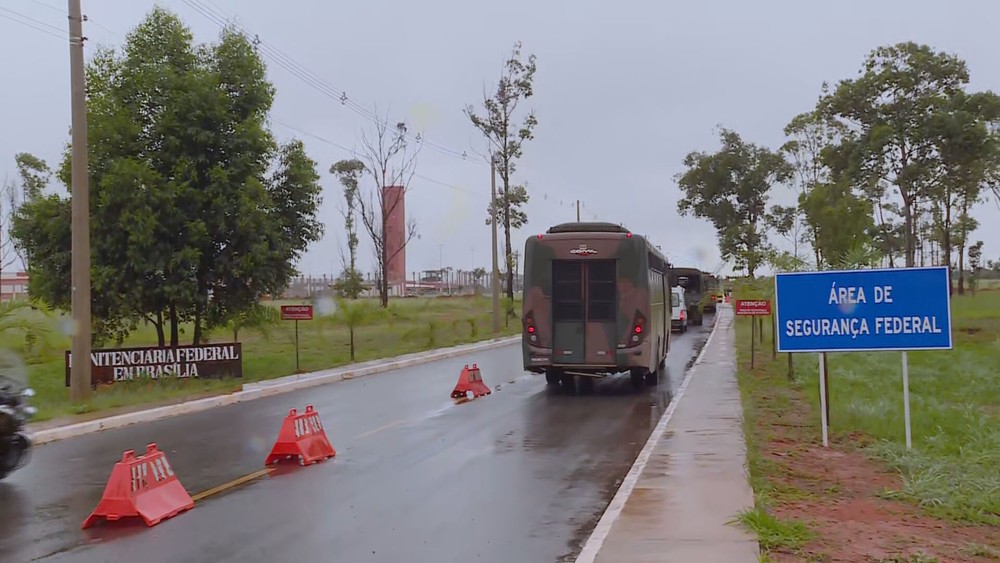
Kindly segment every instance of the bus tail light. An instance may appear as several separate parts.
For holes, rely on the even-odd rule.
[[[532,312],[530,312],[525,316],[524,325],[524,329],[527,336],[530,342],[534,344],[538,344],[538,339],[537,330],[533,318]]]
[[[636,311],[632,326],[631,334],[629,338],[631,345],[636,345],[643,341],[646,329],[645,321],[647,321],[640,312]]]

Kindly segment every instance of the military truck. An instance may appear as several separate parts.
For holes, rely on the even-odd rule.
[[[575,389],[578,380],[585,391],[592,389],[594,379],[628,371],[635,386],[657,385],[669,348],[671,311],[669,275],[670,265],[658,249],[642,237],[619,225],[600,222],[577,222],[557,225],[526,240],[524,255],[524,284],[522,322],[523,365],[526,371],[545,374],[547,383]]]
[[[706,294],[706,281],[704,272],[697,268],[674,268],[671,272],[671,286],[678,285],[685,289],[685,296],[688,309],[688,322],[693,325],[699,326],[703,324]]]
[[[707,272],[702,272],[705,280],[705,290],[704,311],[713,313],[716,312],[717,304],[724,300],[721,284],[716,276]]]

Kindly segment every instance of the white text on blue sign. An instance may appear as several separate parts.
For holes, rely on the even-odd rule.
[[[794,274],[780,274],[776,276],[777,319],[779,324],[779,351],[820,351],[934,349],[951,349],[950,312],[947,271],[942,268],[853,271],[839,272],[835,271]]]

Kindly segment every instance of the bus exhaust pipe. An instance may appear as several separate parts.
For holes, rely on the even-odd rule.
[[[567,375],[571,375],[599,379],[605,376],[604,374],[589,373],[570,371],[563,371]]]

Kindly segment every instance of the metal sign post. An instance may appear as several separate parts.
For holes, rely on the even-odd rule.
[[[294,321],[294,328],[295,334],[294,339],[295,345],[296,373],[300,373],[300,359],[299,336],[299,331],[298,326],[299,320],[313,320],[313,305],[283,305],[281,308],[281,316],[282,320],[290,320]]]
[[[755,343],[758,338],[758,322],[762,323],[761,317],[771,315],[771,302],[768,300],[737,300],[735,303],[735,314],[738,316],[749,316],[751,319],[751,357],[750,368],[753,369],[755,362]],[[761,327],[760,333],[760,337],[762,341],[763,330]]]
[[[821,412],[821,422],[822,442],[824,447],[828,447],[828,419],[826,386],[826,366],[822,353],[819,357],[820,394]]]
[[[824,355],[829,352],[854,352],[899,351],[903,353],[904,422],[907,448],[912,448],[909,400],[909,382],[907,350],[949,350],[953,348],[949,272],[946,266],[888,269],[781,273],[775,275],[777,346],[779,352],[820,352],[820,392],[824,419],[829,418],[825,411],[828,403],[827,375]]]
[[[904,408],[904,416],[905,432],[906,448],[910,450],[912,446],[911,435],[910,409],[909,394],[908,361],[907,352],[902,350],[902,370],[903,386]]]

